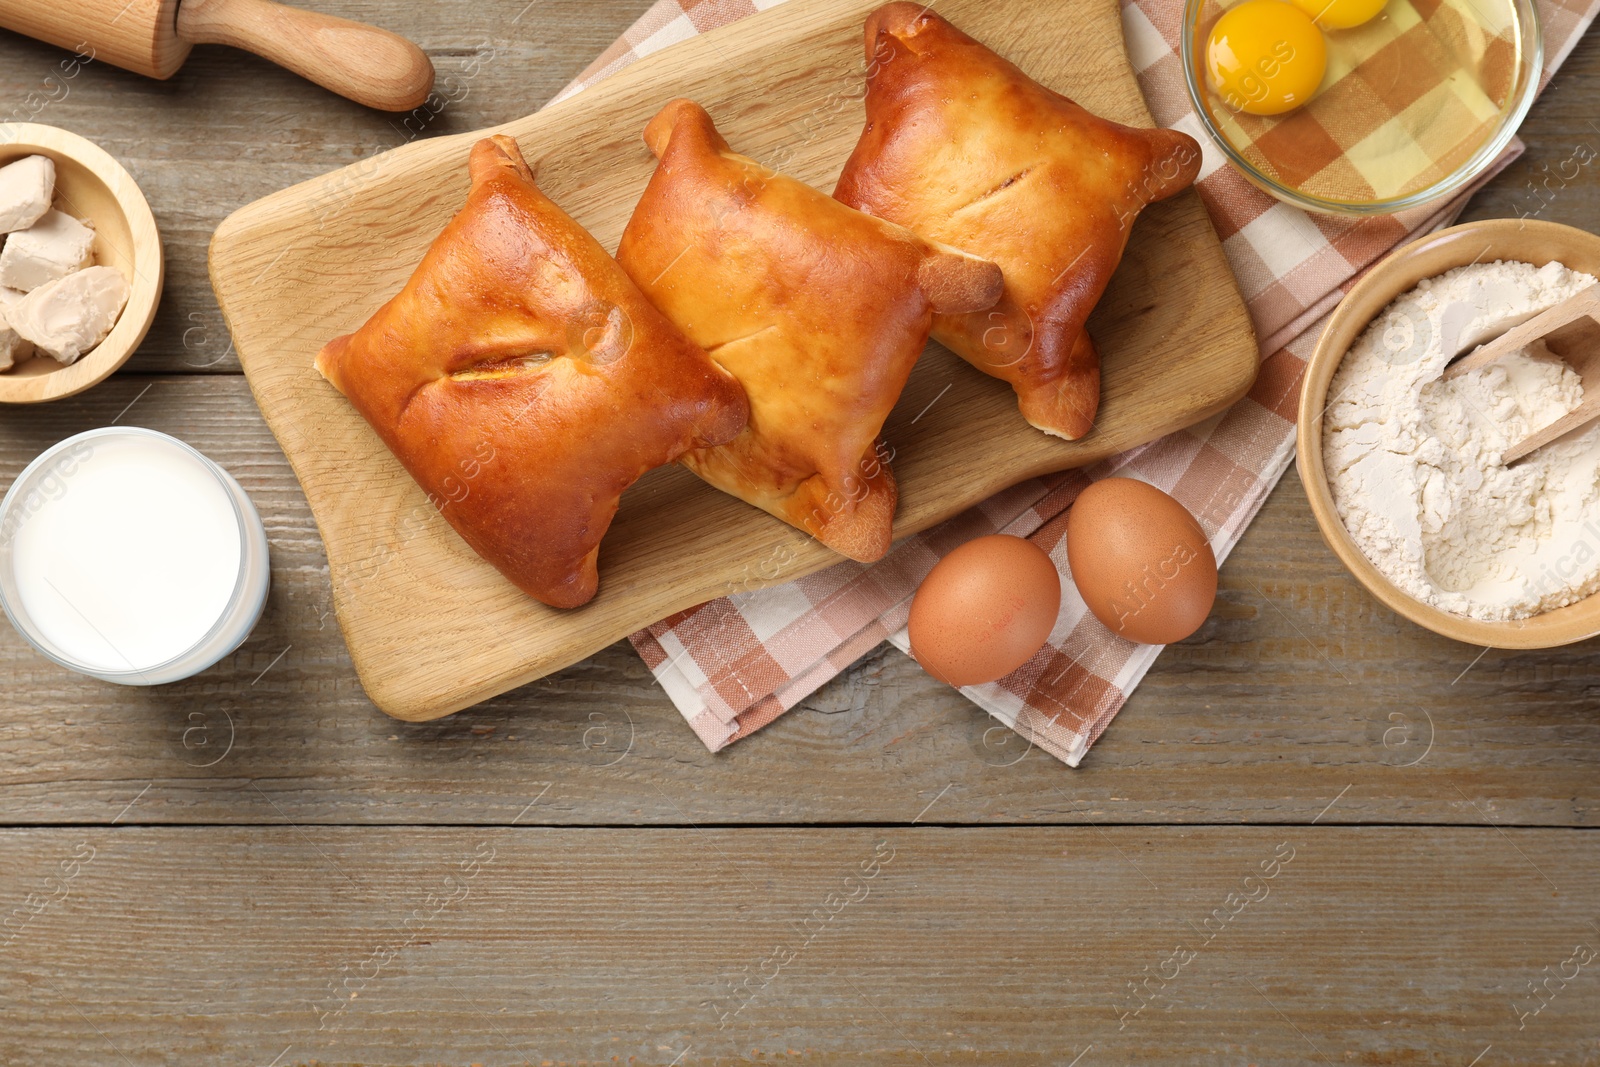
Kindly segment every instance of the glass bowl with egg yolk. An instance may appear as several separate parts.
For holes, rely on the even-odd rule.
[[[1503,152],[1535,97],[1543,56],[1535,0],[1187,0],[1180,49],[1188,92],[1203,128],[1222,153],[1249,181],[1285,202],[1314,211],[1351,215],[1386,214],[1442,198],[1469,184]]]

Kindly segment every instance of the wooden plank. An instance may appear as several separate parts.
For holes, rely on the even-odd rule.
[[[1068,1064],[1359,1064],[1594,1063],[1600,1005],[1600,854],[1587,831],[1515,831],[1510,845],[1492,829],[1263,828],[957,830],[921,827],[798,830],[278,829],[18,831],[0,832],[0,899],[11,918],[0,976],[0,1059],[13,1063],[512,1063]]]
[[[672,466],[648,473],[625,496],[600,552],[600,592],[580,610],[555,610],[529,597],[465,545],[356,410],[311,368],[316,353],[332,338],[355,330],[402,286],[465,196],[472,135],[405,147],[255,202],[224,221],[211,242],[211,274],[258,400],[307,491],[329,554],[336,608],[358,672],[375,704],[407,721],[439,718],[578,661],[644,625],[736,589],[794,580],[842,558],[815,540]],[[933,345],[921,360],[883,429],[898,486],[895,536],[917,533],[1033,476],[1089,464],[1198,421],[1234,403],[1253,381],[1258,361],[1250,319],[1198,194],[1191,190],[1143,213],[1089,326],[1103,357],[1102,400],[1093,433],[1071,443],[1034,430],[1019,415],[1013,390]],[[793,0],[784,6],[650,56],[573,99],[498,129],[520,139],[544,193],[613,249],[656,165],[638,134],[667,101],[683,95],[705,105],[736,149],[822,189],[831,188],[862,131],[862,22],[877,0]],[[1056,0],[1049,4],[948,0],[942,13],[1047,84],[1109,119],[1144,127],[1151,122],[1123,48],[1114,0]],[[483,465],[463,453],[472,475]]]
[[[495,125],[530,112],[584,68],[649,6],[648,0],[542,0],[518,23],[527,0],[484,0],[471,4],[400,4],[378,0],[318,0],[316,7],[341,16],[374,21],[408,35],[429,53],[452,100],[435,115],[399,120],[344,102],[258,59],[222,48],[200,48],[172,82],[160,83],[102,66],[65,83],[55,80],[63,52],[0,30],[0,117],[25,117],[41,106],[36,120],[66,127],[99,143],[129,167],[153,205],[167,246],[170,272],[163,307],[149,340],[123,373],[239,372],[206,276],[203,250],[214,228],[231,210],[290,185],[417,138],[448,135]],[[1600,227],[1600,160],[1583,165],[1583,145],[1600,151],[1600,139],[1588,124],[1600,91],[1600,33],[1590,30],[1536,104],[1519,132],[1528,152],[1474,199],[1462,220],[1527,214],[1592,229]]]
[[[1020,746],[1016,737],[886,645],[759,735],[714,756],[705,751],[626,644],[450,720],[410,726],[373,709],[356,682],[332,615],[325,559],[303,498],[239,379],[154,378],[117,379],[74,401],[9,412],[0,441],[0,478],[10,478],[36,453],[67,434],[117,419],[179,434],[238,475],[267,521],[276,581],[262,625],[237,654],[197,679],[155,690],[126,689],[70,675],[33,654],[9,627],[0,627],[0,670],[11,696],[0,724],[0,818],[15,823],[109,821],[139,787],[155,784],[127,821],[238,822],[508,823],[520,813],[530,782],[552,792],[522,823],[760,823],[900,820],[908,796],[929,799],[949,787],[941,815],[952,822],[1305,822],[1348,786],[1330,820],[1595,825],[1600,816],[1600,724],[1593,691],[1600,641],[1542,653],[1487,652],[1430,635],[1386,611],[1342,571],[1317,534],[1292,471],[1223,569],[1219,607],[1198,635],[1167,651],[1078,772]]]

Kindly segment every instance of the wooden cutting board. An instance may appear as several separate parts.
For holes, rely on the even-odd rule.
[[[376,705],[395,717],[416,721],[445,715],[561,668],[664,616],[721,595],[789,581],[841,559],[788,526],[672,467],[652,472],[631,489],[601,550],[599,595],[572,612],[550,609],[522,594],[464,544],[351,406],[313,370],[313,356],[328,339],[355,329],[399,289],[468,191],[468,135],[414,143],[263,199],[226,219],[211,242],[211,278],[254,394],[303,485],[326,544],[337,614],[360,678]],[[1079,442],[1065,443],[1030,428],[1018,414],[1012,390],[931,344],[884,430],[901,490],[896,536],[918,532],[1023,479],[1097,460],[1203,419],[1242,397],[1254,377],[1258,357],[1250,320],[1202,204],[1192,191],[1141,215],[1121,267],[1089,325],[1104,357],[1104,398],[1095,430]],[[706,106],[735,149],[830,191],[863,125],[862,24],[873,0],[795,0],[649,57],[569,100],[498,129],[517,136],[545,192],[613,250],[655,163],[638,136],[648,120],[670,98],[687,95]],[[1045,83],[1119,123],[1153,125],[1125,56],[1116,0],[943,0],[941,13]]]

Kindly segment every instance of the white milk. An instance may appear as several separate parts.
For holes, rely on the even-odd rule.
[[[82,673],[130,684],[158,684],[195,674],[238,647],[258,618],[265,599],[268,570],[265,537],[256,511],[235,481],[207,458],[173,438],[149,430],[112,428],[79,435],[49,450],[22,473],[0,507],[0,599],[19,630],[49,656]]]

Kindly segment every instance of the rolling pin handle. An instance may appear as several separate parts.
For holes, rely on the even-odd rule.
[[[181,0],[177,16],[177,36],[192,44],[211,43],[232,46],[258,54],[330,90],[369,107],[387,111],[409,111],[422,105],[431,93],[435,74],[431,61],[415,44],[393,33],[367,25],[266,0]]]

